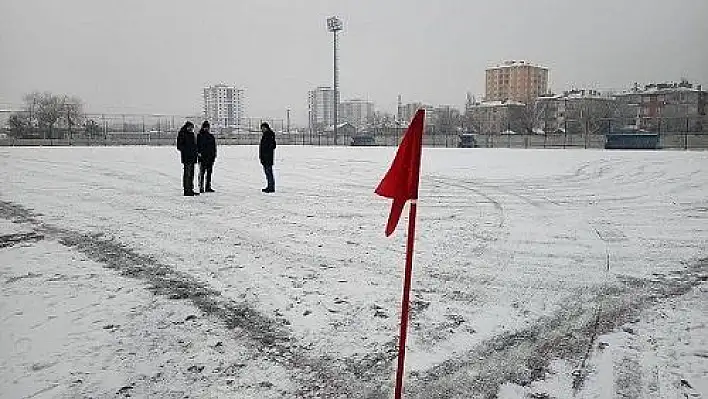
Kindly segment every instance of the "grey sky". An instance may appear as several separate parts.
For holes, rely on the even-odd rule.
[[[506,59],[523,59],[549,66],[552,90],[559,91],[570,87],[623,88],[634,82],[677,80],[682,77],[708,84],[708,0],[505,0],[378,1],[372,0],[315,1],[311,0],[194,1],[172,0],[0,0],[0,103],[20,104],[22,95],[36,89],[77,95],[84,99],[90,112],[193,113],[201,108],[201,87],[222,81],[246,88],[248,116],[284,117],[286,108],[291,108],[296,122],[306,121],[306,91],[312,87],[331,84],[331,35],[326,31],[325,18],[335,13],[345,21],[345,30],[341,36],[341,99],[359,97],[374,100],[378,108],[393,112],[398,93],[406,100],[462,106],[467,90],[476,95],[484,95],[484,68]]]

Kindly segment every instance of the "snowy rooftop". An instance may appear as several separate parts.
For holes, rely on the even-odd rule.
[[[648,94],[662,94],[680,92],[704,92],[702,85],[690,83],[686,80],[679,82],[652,83],[645,85],[642,89],[637,85],[632,89],[623,91],[616,95]]]
[[[524,106],[525,104],[520,102],[514,101],[485,101],[473,105],[473,107],[494,107],[515,106]]]
[[[345,122],[337,125],[337,129],[339,129],[343,128],[347,126],[353,127],[355,126],[348,122]],[[334,126],[332,125],[327,126],[324,131],[329,132],[333,131],[334,130]]]
[[[513,67],[530,66],[539,68],[548,69],[547,67],[522,60],[508,60],[510,61],[505,61],[500,64],[498,64],[495,66],[487,69],[509,68]]]

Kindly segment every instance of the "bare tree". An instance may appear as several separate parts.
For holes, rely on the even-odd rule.
[[[9,129],[10,135],[14,137],[22,137],[26,134],[30,127],[30,122],[29,118],[27,114],[23,112],[15,113],[11,114],[7,122]]]
[[[577,112],[577,120],[580,125],[581,132],[586,135],[605,134],[610,132],[612,120],[617,114],[617,103],[613,99],[607,98],[585,98],[579,100]]]
[[[478,134],[483,132],[483,123],[482,119],[479,115],[479,112],[475,112],[474,106],[471,106],[466,109],[463,119],[463,126],[465,131],[471,133],[478,133]]]
[[[434,120],[433,118],[434,131],[439,134],[445,134],[456,133],[462,122],[462,117],[460,114],[459,110],[454,108],[445,106],[434,109]]]
[[[519,106],[517,120],[518,118],[518,125],[524,134],[534,134],[535,130],[540,128],[543,111],[537,100],[530,100],[521,106]]]
[[[36,127],[44,134],[48,133],[51,138],[55,128],[60,125],[70,131],[76,126],[81,125],[84,118],[83,107],[83,103],[78,97],[65,95],[55,95],[50,92],[33,92],[24,96],[24,109],[22,113],[27,115],[30,127]]]
[[[371,119],[374,127],[378,128],[382,128],[391,127],[395,126],[395,118],[392,114],[385,112],[375,111]]]
[[[90,138],[98,136],[100,133],[100,128],[98,123],[94,120],[90,119],[86,119],[83,125],[84,133],[85,131],[86,136]]]

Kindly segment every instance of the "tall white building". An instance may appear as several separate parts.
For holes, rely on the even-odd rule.
[[[374,106],[373,102],[359,99],[354,99],[341,102],[339,108],[339,122],[348,122],[358,128],[361,128],[370,122],[374,116]]]
[[[325,128],[334,124],[334,90],[330,87],[318,87],[308,92],[308,117],[310,129],[317,131]]]
[[[244,108],[244,90],[235,87],[222,84],[218,84],[209,87],[205,87],[203,91],[204,111],[204,116],[206,120],[210,121],[211,125],[217,127],[235,127],[241,125],[245,115]]]

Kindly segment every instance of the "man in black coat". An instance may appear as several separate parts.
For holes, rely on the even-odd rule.
[[[194,131],[194,124],[188,120],[180,130],[177,137],[177,148],[181,154],[181,160],[184,169],[183,174],[183,182],[184,196],[193,196],[200,194],[193,191],[194,177],[194,168],[197,161],[197,146]]]
[[[211,186],[213,167],[217,153],[216,142],[215,138],[210,132],[210,125],[208,121],[204,121],[200,130],[197,136],[197,146],[199,163],[200,167],[198,180],[199,184],[199,192],[201,193],[205,192],[209,193],[214,191]],[[206,174],[206,189],[204,183],[205,172]]]
[[[276,147],[275,134],[267,123],[263,122],[261,125],[262,136],[260,141],[259,150],[259,158],[264,170],[267,182],[267,187],[261,190],[265,193],[275,193],[275,181],[273,173],[274,157],[274,151]]]

